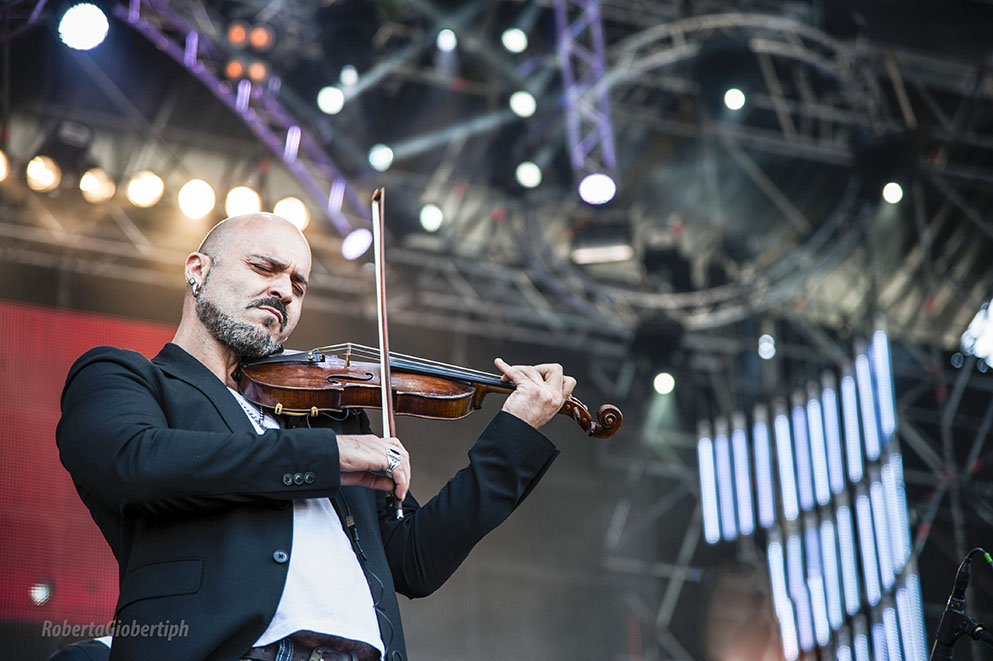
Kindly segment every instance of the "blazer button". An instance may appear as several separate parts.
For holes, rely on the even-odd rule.
[[[280,564],[285,564],[288,560],[288,556],[287,552],[281,549],[277,549],[273,554],[274,561]]]
[[[293,474],[289,473],[284,473],[282,477],[282,481],[284,485],[289,486],[293,483],[293,478],[294,478]]]
[[[296,473],[293,477],[293,483],[297,485],[302,485],[304,482],[304,475],[301,473]]]
[[[307,472],[304,476],[304,480],[306,484],[311,484],[315,482],[316,477],[315,473],[311,472]]]

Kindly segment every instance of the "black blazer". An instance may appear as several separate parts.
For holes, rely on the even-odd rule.
[[[340,422],[322,415],[311,427],[271,430],[260,436],[224,385],[201,363],[174,344],[167,344],[151,362],[134,352],[103,346],[87,352],[71,367],[62,397],[62,416],[56,432],[61,460],[72,476],[78,492],[116,556],[120,570],[120,592],[116,610],[119,627],[111,653],[111,660],[198,659],[235,660],[261,636],[274,614],[285,583],[292,538],[292,499],[330,497],[341,517],[354,516],[353,544],[369,583],[389,661],[407,658],[396,595],[425,596],[439,587],[462,562],[476,542],[507,517],[535,485],[559,451],[544,435],[509,413],[499,413],[469,452],[470,462],[424,507],[409,496],[404,503],[406,518],[397,522],[383,494],[362,488],[340,486],[335,433],[361,433],[369,430],[365,413],[355,413]],[[169,625],[185,625],[187,634],[167,640]]]

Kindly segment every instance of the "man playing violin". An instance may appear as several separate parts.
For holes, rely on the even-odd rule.
[[[299,659],[403,661],[406,653],[396,594],[417,597],[432,593],[452,574],[476,543],[515,509],[543,475],[559,450],[538,430],[557,413],[576,384],[558,365],[512,366],[497,358],[495,365],[517,387],[469,452],[469,464],[423,507],[410,494],[410,456],[399,439],[372,435],[366,415],[356,411],[282,420],[244,399],[236,389],[235,373],[241,361],[277,353],[298,322],[311,268],[311,250],[301,231],[278,215],[254,214],[229,219],[217,225],[185,263],[187,290],[177,334],[152,361],[130,351],[101,346],[84,354],[68,372],[57,435],[61,458],[120,564],[120,585],[116,619],[148,634],[115,637],[110,659],[295,660]],[[182,621],[187,634],[169,639],[154,634]],[[394,491],[406,516],[397,520],[388,495]]]

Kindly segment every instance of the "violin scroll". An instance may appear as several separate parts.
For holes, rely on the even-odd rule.
[[[581,401],[574,397],[570,397],[565,403],[560,411],[561,414],[570,415],[587,435],[596,438],[607,438],[619,430],[623,423],[623,415],[619,408],[611,404],[602,404],[596,412],[595,422],[588,408]]]

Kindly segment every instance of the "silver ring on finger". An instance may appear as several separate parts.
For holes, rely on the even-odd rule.
[[[386,452],[388,463],[387,473],[392,476],[393,472],[402,462],[403,457],[398,451],[392,448],[387,448]]]

